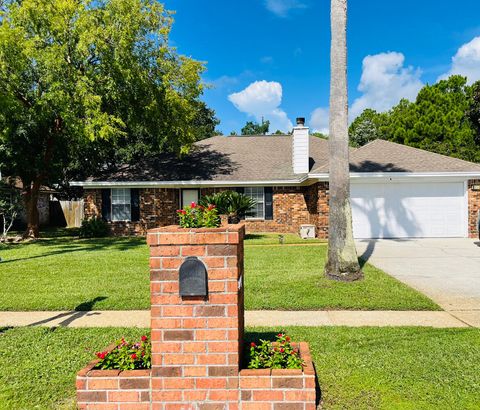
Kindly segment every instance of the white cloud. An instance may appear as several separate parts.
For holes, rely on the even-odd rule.
[[[410,66],[404,67],[405,58],[402,53],[390,52],[367,56],[363,61],[363,70],[360,83],[357,89],[364,94],[355,100],[350,109],[350,118],[353,119],[360,114],[367,108],[374,109],[381,112],[386,111],[395,105],[403,98],[411,100],[415,99],[419,91],[424,85],[420,79],[421,71]]]
[[[298,0],[265,0],[265,5],[268,10],[276,15],[280,17],[286,17],[291,10],[295,9],[299,9],[306,8],[305,4]]]
[[[452,65],[450,71],[439,77],[439,80],[448,78],[450,76],[456,74],[468,77],[469,85],[476,81],[480,80],[480,37],[476,37],[471,41],[461,46],[455,55],[452,59]]]
[[[261,63],[266,64],[272,64],[274,61],[273,57],[269,56],[265,56],[260,59]]]
[[[280,107],[283,92],[281,84],[277,82],[268,82],[264,80],[254,82],[240,92],[230,94],[228,98],[238,110],[247,114],[255,118],[259,123],[263,118],[270,121],[270,131],[274,132],[278,129],[285,132],[290,131],[293,126],[287,115]]]
[[[311,115],[310,121],[310,125],[314,132],[320,132],[327,135],[329,134],[329,112],[328,108],[321,107],[314,110]]]

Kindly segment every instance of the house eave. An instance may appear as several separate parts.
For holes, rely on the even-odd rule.
[[[234,187],[257,186],[292,186],[308,184],[309,180],[307,176],[300,177],[302,178],[291,180],[272,180],[250,181],[198,181],[194,180],[190,181],[75,181],[70,184],[72,186],[78,186],[87,189],[116,188],[114,187],[129,188],[184,188],[221,187]]]
[[[480,172],[350,172],[350,178],[352,181],[363,180],[381,181],[390,180],[423,180],[421,179],[430,180],[437,179],[460,180],[464,180],[480,178]],[[317,179],[321,181],[328,180],[329,176],[325,173],[319,174],[309,174],[309,178]]]

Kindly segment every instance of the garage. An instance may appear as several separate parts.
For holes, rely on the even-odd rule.
[[[468,205],[465,182],[398,182],[386,180],[371,182],[352,182],[351,189],[351,197],[353,217],[353,229],[355,238],[433,238],[464,237],[468,236],[468,229],[467,212]]]

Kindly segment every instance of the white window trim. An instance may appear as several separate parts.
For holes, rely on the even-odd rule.
[[[132,220],[131,198],[131,188],[112,188],[110,191],[110,205],[111,211],[110,209],[111,215],[111,221],[114,222],[131,222]],[[114,205],[113,200],[113,191],[115,190],[128,190],[129,192],[130,199],[130,203],[126,203],[118,204],[119,205],[129,205],[130,207],[130,217],[127,219],[114,219],[114,214],[113,209]]]
[[[263,202],[262,200],[263,206],[263,217],[247,216],[245,216],[245,220],[248,221],[265,221],[266,208],[265,205],[265,187],[244,187],[244,193],[247,188],[261,188],[263,193]]]

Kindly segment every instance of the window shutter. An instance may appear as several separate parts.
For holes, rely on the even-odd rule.
[[[111,221],[111,189],[102,189],[102,216],[103,220],[107,221]]]
[[[132,222],[136,222],[140,221],[140,199],[139,190],[138,188],[134,188],[130,190],[131,202],[131,220]]]
[[[271,187],[265,187],[264,190],[265,210],[265,220],[273,220],[273,188]]]

